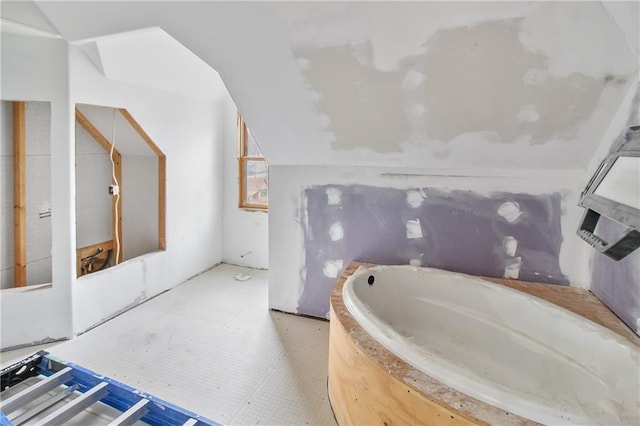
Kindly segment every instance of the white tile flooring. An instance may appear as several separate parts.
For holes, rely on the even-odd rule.
[[[118,380],[189,410],[227,425],[336,425],[328,402],[326,384],[329,328],[327,322],[269,311],[267,305],[267,272],[222,264],[72,340],[46,347],[52,354]],[[34,350],[17,353],[3,353],[2,361],[3,366],[13,357],[21,358]],[[247,272],[253,276],[249,281],[234,281],[233,276]]]

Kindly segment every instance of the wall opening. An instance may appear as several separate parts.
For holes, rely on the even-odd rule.
[[[0,102],[0,155],[1,167],[0,190],[1,207],[0,224],[0,289],[5,289],[52,283],[51,183],[51,106],[49,102],[26,101],[4,101]]]
[[[165,220],[166,157],[149,136],[126,109],[78,104],[76,110],[76,221],[77,275],[81,276],[99,271],[153,251],[166,249]]]

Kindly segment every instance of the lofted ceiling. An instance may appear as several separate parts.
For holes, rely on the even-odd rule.
[[[181,91],[192,96],[208,98],[215,77],[205,63],[218,71],[271,164],[331,164],[397,166],[446,170],[585,169],[627,95],[638,85],[638,2],[453,2],[379,3],[111,2],[81,2],[37,2],[38,10],[67,41],[84,46],[95,62],[109,78],[174,89],[179,79]],[[165,73],[144,67],[155,59],[173,72]]]

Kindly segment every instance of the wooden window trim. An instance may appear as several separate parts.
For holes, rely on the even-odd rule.
[[[238,138],[238,158],[239,192],[238,207],[247,210],[268,211],[268,204],[260,204],[247,202],[246,185],[246,166],[249,161],[262,161],[266,163],[265,157],[247,156],[248,148],[248,131],[247,126],[241,114],[238,112],[237,116]]]

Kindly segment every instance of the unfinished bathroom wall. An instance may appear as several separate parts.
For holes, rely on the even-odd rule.
[[[640,336],[640,250],[636,250],[626,257],[617,262],[592,249],[591,258],[591,290],[631,328]],[[622,111],[622,115],[627,117],[623,131],[609,144],[611,152],[616,150],[624,140],[624,133],[628,127],[640,125],[640,83],[638,83],[633,100],[626,111]],[[617,239],[628,228],[601,215],[596,232],[597,235],[608,241]]]
[[[555,172],[545,177],[533,175],[489,176],[440,175],[418,170],[406,169],[275,166],[270,173],[272,199],[270,233],[280,235],[279,239],[270,241],[270,306],[276,309],[323,317],[327,314],[330,289],[344,268],[353,260],[390,264],[410,264],[435,267],[466,273],[555,284],[588,285],[587,248],[575,235],[581,211],[576,205],[580,193],[574,189],[583,179],[582,172]]]
[[[68,44],[64,41],[51,38],[20,35],[6,32],[2,31],[2,65],[0,98],[5,99],[50,102],[50,171],[46,173],[46,181],[50,183],[51,193],[36,198],[36,215],[42,212],[46,215],[47,206],[41,204],[46,200],[50,201],[51,217],[35,220],[50,221],[52,232],[48,249],[47,242],[43,240],[44,255],[52,255],[52,268],[51,285],[33,290],[29,288],[3,290],[0,299],[1,330],[0,347],[4,349],[21,345],[66,338],[72,335],[71,283],[74,279],[73,242],[75,238],[75,229],[73,217],[73,197],[74,151],[72,147],[73,117],[69,101],[68,58]],[[3,218],[5,200],[3,196]]]
[[[123,257],[124,261],[158,250],[158,158],[149,150],[151,155],[122,155],[122,216],[123,230],[122,243]]]
[[[150,15],[147,3],[43,2],[40,7],[69,41],[158,26],[219,71],[270,163],[270,307],[295,312],[306,284],[305,257],[306,189],[320,186],[365,184],[376,188],[454,190],[469,191],[486,199],[499,192],[547,197],[563,194],[560,204],[562,241],[559,254],[560,270],[573,285],[588,286],[587,248],[574,234],[581,212],[575,205],[585,182],[585,172],[638,72],[638,57],[611,13],[599,2],[510,2],[300,3],[156,2]],[[638,28],[638,13],[624,13],[625,27]],[[252,29],[238,34],[239,25]],[[555,224],[555,218],[538,222]]]
[[[166,250],[152,252],[126,261],[117,266],[85,276],[74,283],[74,332],[81,332],[174,286],[221,261],[222,253],[222,144],[220,122],[211,118],[219,116],[217,105],[213,102],[105,78],[80,47],[72,47],[71,52],[71,94],[73,104],[104,105],[121,108],[126,108],[166,156],[167,167],[166,186]],[[125,189],[123,181],[123,204],[148,203],[142,194],[142,200],[125,200]],[[214,91],[223,89],[214,86],[201,89]],[[125,173],[126,162],[123,166],[123,180],[127,180]],[[157,191],[152,206],[157,207]],[[116,147],[120,146],[116,135]],[[132,167],[140,165],[134,161]]]
[[[222,101],[219,119],[224,123],[224,180],[223,235],[223,262],[262,269],[267,269],[269,260],[268,251],[268,212],[244,210],[238,207],[239,191],[238,144],[237,109],[231,98],[229,97]]]
[[[76,246],[80,248],[112,239],[112,220],[111,216],[112,206],[111,196],[107,193],[107,188],[112,179],[112,165],[109,155],[89,133],[76,121],[75,127],[76,179]]]

